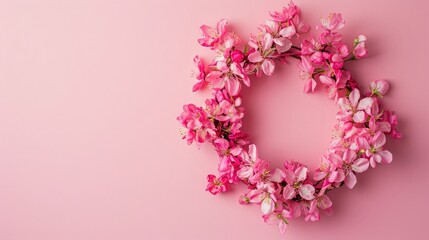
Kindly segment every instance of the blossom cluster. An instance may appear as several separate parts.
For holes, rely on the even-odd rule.
[[[395,113],[383,109],[379,99],[388,92],[389,86],[385,80],[371,81],[369,93],[362,93],[352,75],[344,67],[345,62],[360,59],[367,56],[366,37],[362,35],[356,37],[351,47],[347,46],[338,30],[344,27],[345,23],[341,14],[333,13],[322,19],[318,35],[314,37],[309,35],[310,27],[300,20],[300,9],[292,3],[280,11],[270,13],[271,18],[261,25],[257,34],[252,34],[248,42],[244,43],[237,34],[227,29],[227,20],[221,20],[215,28],[204,25],[200,28],[203,36],[197,41],[203,46],[211,49],[217,54],[210,63],[206,63],[198,55],[194,59],[196,69],[195,76],[197,81],[193,88],[193,92],[208,87],[212,90],[212,97],[206,100],[204,107],[198,107],[193,104],[184,105],[182,114],[177,118],[184,128],[183,137],[190,144],[194,142],[198,144],[207,142],[213,145],[219,156],[218,175],[209,174],[207,191],[216,194],[228,191],[232,184],[241,182],[247,185],[249,190],[239,198],[240,204],[259,204],[264,222],[277,224],[281,232],[284,232],[289,220],[302,216],[307,220],[314,221],[319,220],[321,212],[330,212],[333,204],[327,194],[331,190],[345,185],[349,189],[353,188],[357,182],[357,173],[361,173],[380,164],[392,162],[392,153],[385,149],[386,135],[399,139],[402,135],[397,129],[398,121]],[[285,161],[283,168],[270,169],[269,162],[260,158],[256,146],[247,140],[247,135],[241,131],[244,110],[240,93],[243,84],[248,87],[251,83],[250,76],[272,75],[277,63],[285,62],[289,57],[298,59],[299,76],[304,82],[304,93],[314,92],[317,85],[321,84],[327,91],[327,95],[338,104],[339,110],[336,115],[337,123],[334,129],[332,141],[328,149],[321,157],[321,163],[318,169],[311,171],[304,165],[293,161]]]

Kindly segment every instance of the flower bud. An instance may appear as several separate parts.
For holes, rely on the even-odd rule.
[[[382,96],[386,94],[389,88],[389,85],[387,81],[383,80],[375,80],[370,83],[370,87],[372,94],[376,95],[377,96]]]
[[[233,50],[231,53],[231,58],[233,62],[240,63],[242,62],[244,58],[244,54],[241,51],[237,50]]]

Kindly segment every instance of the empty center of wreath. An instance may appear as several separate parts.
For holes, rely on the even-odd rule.
[[[306,165],[311,169],[316,169],[320,162],[320,155],[326,150],[331,140],[333,126],[336,124],[335,115],[339,108],[331,100],[327,98],[323,88],[311,95],[302,93],[302,81],[299,81],[298,72],[293,69],[297,63],[291,62],[278,68],[276,73],[272,76],[259,78],[252,81],[252,87],[242,89],[243,106],[246,108],[246,116],[243,120],[243,130],[250,135],[250,141],[257,145],[262,159],[269,160],[274,167],[280,167],[285,160],[292,160],[300,162]]]

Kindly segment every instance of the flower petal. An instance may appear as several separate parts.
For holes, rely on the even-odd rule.
[[[352,106],[355,107],[356,107],[359,101],[360,97],[360,93],[358,89],[356,88],[354,89],[353,89],[349,96],[349,100],[350,100]]]
[[[230,78],[226,80],[226,89],[230,95],[231,96],[235,96],[240,92],[241,86],[240,82],[236,79],[234,78]]]
[[[278,226],[281,234],[284,234],[286,230],[287,226],[287,225],[284,221],[280,219],[281,220],[277,220],[279,221]]]
[[[362,98],[359,102],[357,106],[357,110],[365,110],[371,107],[374,103],[374,99],[369,97],[363,99]]]
[[[279,183],[283,181],[284,179],[284,175],[285,175],[283,171],[277,168],[274,171],[274,172],[269,178],[270,181]]]
[[[326,209],[331,207],[332,206],[332,202],[328,196],[327,195],[323,195],[319,197],[318,198],[318,206],[322,209]]]
[[[307,176],[308,169],[305,167],[301,167],[297,168],[295,172],[296,180],[296,181],[300,182],[305,180]]]
[[[320,75],[319,79],[321,83],[325,84],[326,85],[331,85],[335,84],[335,80],[334,80],[331,78],[325,75]]]
[[[381,150],[383,151],[379,151],[378,153],[381,157],[382,158],[382,162],[387,163],[391,163],[393,159],[392,153],[386,150]]]
[[[269,59],[265,59],[262,64],[262,66],[261,66],[263,71],[267,76],[271,76],[273,73],[275,68],[275,64],[273,60]]]
[[[261,210],[264,215],[266,215],[270,214],[274,211],[275,207],[275,203],[274,202],[270,197],[267,197],[262,201],[261,206]]]
[[[294,26],[292,25],[287,27],[286,27],[280,30],[279,33],[282,37],[290,37],[294,35],[295,33],[296,35],[296,30]]]
[[[338,100],[338,104],[341,110],[344,111],[348,111],[352,109],[351,104],[351,102],[346,98],[341,98]]]
[[[356,123],[361,123],[365,122],[365,112],[363,111],[359,111],[354,114],[353,115],[353,121]]]
[[[369,167],[369,160],[365,158],[358,158],[352,165],[352,169],[354,172],[361,173],[366,171]]]
[[[263,59],[263,58],[260,52],[256,50],[256,51],[253,52],[248,55],[248,60],[253,63],[258,63],[264,60]]]
[[[356,158],[356,154],[354,150],[348,149],[344,152],[343,159],[346,163],[352,163]]]
[[[288,184],[289,185],[286,185],[283,189],[283,195],[284,199],[288,200],[294,198],[296,194],[295,189]]]
[[[266,33],[264,36],[264,39],[262,41],[263,47],[263,51],[265,51],[270,48],[271,48],[271,47],[273,43],[273,37],[270,33]]]
[[[378,132],[374,135],[374,136],[372,140],[372,144],[374,148],[381,148],[386,142],[386,137],[384,133],[380,131]]]
[[[351,189],[356,185],[357,181],[357,179],[354,173],[352,172],[350,172],[345,178],[344,184],[350,189]]]
[[[303,184],[299,189],[299,193],[302,198],[307,200],[311,200],[314,199],[315,188],[310,184]]]

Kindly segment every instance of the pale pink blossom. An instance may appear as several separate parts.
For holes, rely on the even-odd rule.
[[[285,209],[282,209],[284,210],[272,212],[271,214],[263,216],[264,221],[268,224],[277,224],[280,231],[283,235],[285,233],[288,223],[287,219],[291,217],[290,214],[291,216],[290,212]]]
[[[259,40],[254,36],[252,36],[250,42],[249,40],[249,45],[255,49],[248,55],[248,60],[252,63],[258,64],[264,73],[265,74],[269,76],[273,73],[275,68],[275,64],[273,60],[269,58],[269,55],[272,54],[272,46],[274,42],[274,38],[273,37],[270,33],[265,33],[259,45]]]
[[[350,117],[353,121],[357,123],[361,123],[365,122],[368,115],[371,114],[371,107],[374,102],[373,98],[368,97],[361,99],[360,95],[360,91],[357,89],[353,89],[348,98],[339,98],[338,103],[342,112],[338,116],[343,119]]]
[[[315,89],[317,84],[314,78],[313,79],[314,68],[312,64],[306,58],[302,56],[298,66],[300,70],[300,79],[305,81],[304,91],[305,93],[314,92]]]
[[[319,209],[325,210],[331,208],[332,206],[332,202],[329,197],[325,194],[324,195],[324,191],[320,191],[320,193],[310,202],[308,210],[305,214],[305,220],[308,221],[318,221],[320,218],[320,213]]]
[[[333,31],[338,30],[344,27],[345,23],[346,22],[342,19],[342,15],[338,13],[330,13],[327,17],[321,18],[322,27],[330,31]]]
[[[383,147],[386,142],[386,137],[384,133],[380,131],[376,133],[375,134],[375,135],[369,139],[362,137],[357,138],[357,145],[358,145],[360,149],[364,150],[366,156],[370,158],[370,164],[373,168],[376,167],[377,162],[378,163],[391,163],[393,158],[392,153],[387,150],[384,150]]]
[[[348,188],[352,189],[355,185],[357,183],[357,179],[355,173],[361,173],[367,170],[369,166],[369,162],[368,159],[362,157],[358,158],[355,151],[350,149],[347,149],[342,156],[342,157],[337,154],[330,154],[330,161],[336,166],[343,171],[344,177],[344,183]]]
[[[315,189],[313,185],[305,182],[307,178],[307,174],[308,170],[306,167],[299,167],[294,171],[292,171],[288,169],[285,170],[285,179],[288,184],[284,187],[283,192],[283,197],[286,199],[293,199],[298,193],[303,199],[308,200],[312,200],[314,197]]]

